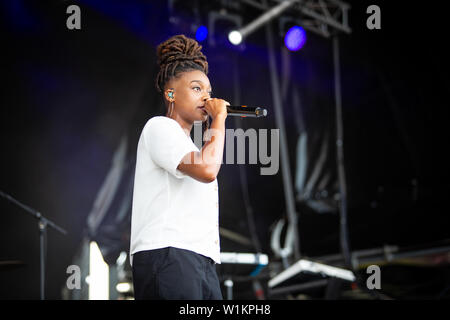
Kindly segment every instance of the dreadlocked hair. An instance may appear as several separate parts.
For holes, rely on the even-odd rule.
[[[157,50],[157,62],[159,66],[159,71],[156,77],[155,85],[158,92],[163,94],[165,85],[171,78],[176,78],[183,73],[188,71],[199,70],[208,75],[208,63],[205,55],[201,51],[202,47],[197,41],[182,34],[173,36],[164,42],[158,45]],[[203,134],[209,127],[209,116],[206,121],[202,124]]]

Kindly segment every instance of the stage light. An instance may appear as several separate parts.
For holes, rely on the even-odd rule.
[[[208,34],[208,28],[205,26],[202,25],[197,28],[195,35],[196,40],[200,42],[204,41],[207,38]]]
[[[102,255],[100,250],[96,242],[90,242],[89,265],[89,278],[85,280],[87,280],[89,284],[89,300],[109,300],[109,267],[105,262]]]
[[[116,290],[120,293],[127,293],[131,291],[131,284],[127,282],[121,282],[123,283],[118,283],[116,286]]]
[[[286,33],[284,41],[287,48],[291,51],[297,51],[301,49],[305,43],[306,39],[306,33],[303,28],[302,28],[298,26],[293,26]]]
[[[233,31],[231,31],[228,36],[229,41],[234,45],[238,45],[240,44],[242,40],[242,36],[240,32],[235,30]]]

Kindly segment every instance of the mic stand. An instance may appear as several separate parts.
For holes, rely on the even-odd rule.
[[[60,227],[50,220],[46,218],[39,212],[21,203],[15,199],[4,192],[0,191],[0,195],[11,202],[15,204],[23,209],[38,220],[39,235],[40,243],[40,299],[43,300],[45,299],[45,264],[46,248],[45,244],[46,242],[46,238],[47,226],[51,227],[63,234],[66,235],[67,231]]]

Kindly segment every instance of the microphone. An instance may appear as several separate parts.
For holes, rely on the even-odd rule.
[[[249,107],[245,105],[241,106],[226,106],[227,108],[227,112],[228,116],[233,116],[252,117],[265,117],[267,114],[267,110],[263,108],[257,107]]]

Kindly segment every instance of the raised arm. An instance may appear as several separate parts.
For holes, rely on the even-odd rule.
[[[223,155],[225,136],[225,122],[227,115],[226,106],[230,104],[224,100],[215,98],[210,98],[205,103],[205,110],[213,118],[210,129],[210,140],[206,142],[200,152],[192,152],[185,155],[178,166],[177,169],[191,177],[197,180],[205,183],[209,183],[215,180],[217,176],[221,166]]]

